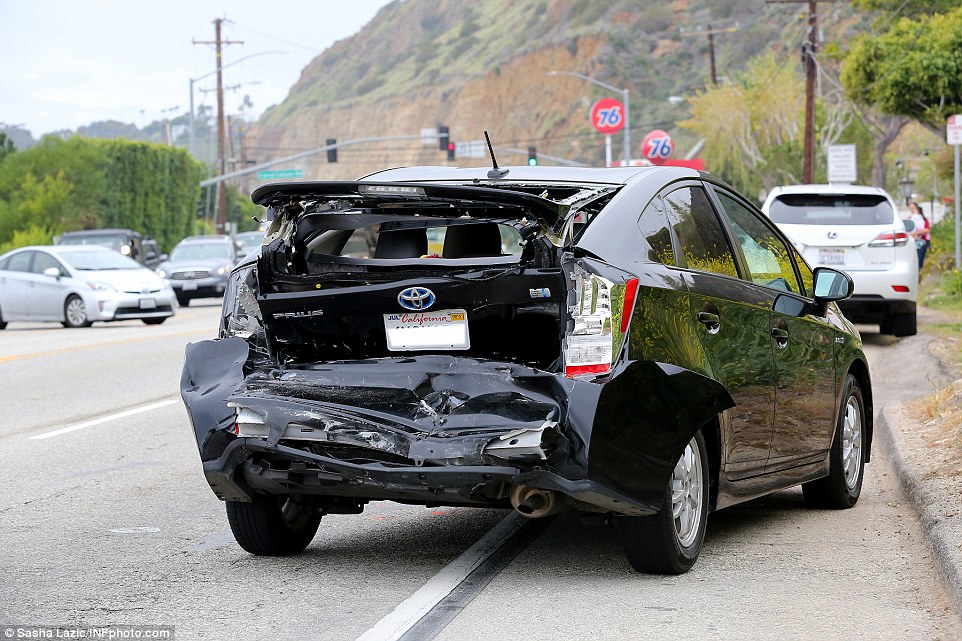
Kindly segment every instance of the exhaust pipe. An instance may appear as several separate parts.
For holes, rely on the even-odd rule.
[[[566,506],[559,500],[557,492],[520,485],[512,487],[510,495],[511,504],[518,513],[528,518],[541,518],[564,510]]]

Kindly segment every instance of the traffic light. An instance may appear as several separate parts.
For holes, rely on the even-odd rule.
[[[535,166],[538,164],[537,157],[536,146],[528,146],[528,166]]]
[[[444,151],[448,150],[449,144],[449,127],[443,125],[438,127],[439,150]]]
[[[455,142],[448,142],[446,147],[447,151],[447,160],[451,161],[455,160]]]
[[[327,150],[327,161],[330,163],[337,163],[337,148],[335,147]],[[337,140],[329,137],[326,141],[326,145],[329,146],[336,145]]]

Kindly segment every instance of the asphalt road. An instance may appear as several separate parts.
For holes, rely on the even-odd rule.
[[[506,513],[490,510],[430,509],[374,502],[362,516],[326,516],[315,542],[301,556],[279,559],[250,557],[232,542],[223,508],[206,485],[178,388],[184,344],[213,336],[220,307],[216,301],[199,301],[159,327],[127,322],[69,331],[57,325],[11,324],[0,337],[0,624],[174,624],[177,639],[357,639],[502,520]],[[437,639],[660,639],[670,636],[717,639],[962,639],[962,628],[930,559],[917,518],[904,499],[881,452],[875,452],[858,506],[845,512],[807,509],[797,489],[722,511],[710,517],[705,548],[693,571],[681,577],[649,577],[630,571],[613,530],[583,524],[573,513],[560,515],[441,630]],[[883,403],[927,392],[927,362],[916,339],[896,340],[865,332],[877,396]],[[51,436],[65,426],[87,426]]]

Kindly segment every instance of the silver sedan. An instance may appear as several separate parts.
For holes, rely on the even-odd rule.
[[[106,248],[91,246],[33,246],[16,249],[0,257],[0,330],[10,321],[56,321],[67,327],[87,327],[96,321],[140,320],[147,324],[160,324],[175,313],[176,299],[170,283],[135,261]]]

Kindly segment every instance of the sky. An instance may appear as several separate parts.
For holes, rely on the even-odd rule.
[[[221,39],[244,42],[223,47],[223,58],[224,70],[224,86],[242,85],[224,94],[227,113],[237,113],[245,95],[251,98],[254,119],[270,106],[282,102],[306,65],[329,46],[358,32],[388,0],[0,0],[0,123],[25,127],[37,139],[43,134],[108,119],[144,126],[163,117],[189,113],[190,81],[216,70],[215,46],[191,42],[215,40],[214,19],[225,18]],[[195,108],[203,103],[216,108],[216,94],[200,90],[214,88],[216,73],[195,82]]]

